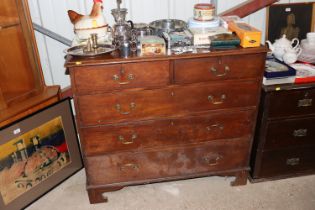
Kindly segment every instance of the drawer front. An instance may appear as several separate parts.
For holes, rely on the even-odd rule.
[[[315,112],[315,89],[309,89],[307,90],[296,90],[276,92],[272,92],[270,95],[270,102],[269,117],[273,118],[274,117],[282,117],[302,115],[310,114],[314,114]]]
[[[186,147],[159,151],[155,151],[140,153],[122,153],[109,155],[90,157],[86,157],[86,167],[87,177],[89,177],[89,184],[93,185],[102,184],[110,184],[120,182],[125,182],[145,179],[146,180],[179,176],[191,175],[201,173],[220,171],[242,168],[246,167],[249,150],[249,141],[237,139],[239,140],[230,140],[218,141],[191,147]]]
[[[210,110],[233,108],[251,106],[256,106],[257,101],[259,84],[253,80],[246,82],[231,82],[211,84],[195,85],[180,87],[175,87],[156,90],[133,91],[109,94],[91,95],[85,95],[76,98],[81,122],[83,126],[93,125],[144,119],[153,119],[157,117],[165,117],[178,116],[189,113]]]
[[[266,150],[270,149],[274,149],[288,147],[293,147],[309,145],[315,145],[315,118],[305,118],[301,119],[287,120],[280,121],[276,121],[268,123],[267,127],[266,142],[264,148]]]
[[[256,173],[255,178],[265,178],[293,174],[310,171],[315,169],[315,157],[314,153],[315,149],[314,147],[305,147],[303,148],[295,148],[275,151],[265,152],[263,154],[261,166],[260,171]]]
[[[167,147],[171,145],[179,145],[190,144],[225,138],[249,137],[251,133],[254,117],[254,111],[243,111],[239,112],[231,112],[186,118],[169,119],[165,120],[145,122],[128,125],[116,126],[107,126],[87,128],[82,128],[80,133],[82,138],[81,141],[86,155],[100,155],[109,152],[135,150],[140,150],[148,148],[161,147]]]
[[[164,86],[170,83],[169,68],[169,61],[160,61],[158,62],[146,62],[125,64],[109,65],[98,66],[84,67],[78,68],[73,72],[74,76],[75,86],[75,90],[77,94],[81,95],[107,92],[113,90],[118,90],[130,88],[145,88],[149,87]]]
[[[250,55],[240,55],[234,56],[214,57],[205,58],[189,59],[184,59],[175,61],[175,82],[179,84],[186,83],[191,83],[209,81],[227,79],[254,78],[262,76],[262,71],[263,73],[265,59],[264,58],[265,54],[252,54]]]

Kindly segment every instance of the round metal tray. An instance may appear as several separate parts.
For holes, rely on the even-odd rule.
[[[163,19],[161,20],[157,20],[150,23],[149,26],[154,29],[154,30],[157,35],[161,35],[163,32],[170,33],[168,32],[178,31],[176,32],[185,31],[183,30],[187,29],[187,24],[185,21],[174,19]]]
[[[116,50],[115,46],[111,45],[104,44],[100,44],[96,50],[90,51],[85,51],[83,50],[87,47],[85,45],[81,45],[72,47],[66,50],[65,53],[69,55],[76,56],[85,57],[89,57],[101,55],[105,54],[110,53],[115,50]]]

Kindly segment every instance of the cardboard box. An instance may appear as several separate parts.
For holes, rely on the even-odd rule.
[[[245,48],[250,47],[256,47],[260,46],[261,42],[261,38],[262,34],[259,30],[253,27],[246,23],[242,22],[228,22],[229,30],[230,30],[236,33],[240,39],[241,41],[240,45]]]
[[[191,33],[192,31],[193,37],[193,43],[195,46],[198,45],[210,45],[210,41],[211,42],[209,37],[215,35],[225,33],[231,33],[226,29],[222,27],[214,27],[212,28],[190,28]]]

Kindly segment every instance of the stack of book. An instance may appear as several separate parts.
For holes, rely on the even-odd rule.
[[[295,82],[296,74],[296,70],[288,65],[272,57],[266,60],[266,66],[264,74],[263,83],[265,85],[272,85],[289,83],[293,83]]]

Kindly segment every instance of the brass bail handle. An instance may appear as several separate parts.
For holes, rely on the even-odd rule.
[[[123,111],[122,108],[121,104],[116,104],[115,107],[116,111],[121,114],[124,115],[129,115],[134,109],[135,111],[136,105],[134,102],[131,102],[129,105],[129,107],[130,111]]]
[[[224,67],[224,73],[220,74],[218,70],[216,70],[218,69],[212,66],[210,69],[210,71],[214,76],[219,77],[223,77],[227,75],[230,71],[230,67],[226,65]]]
[[[227,96],[224,94],[222,94],[219,99],[216,100],[214,96],[213,95],[209,95],[208,98],[208,99],[212,104],[217,105],[224,103],[225,99],[226,101]]]
[[[124,136],[120,135],[119,134],[118,139],[122,144],[127,145],[135,143],[133,142],[137,139],[137,135],[135,132],[133,135],[132,133],[130,140],[126,139]]]
[[[113,75],[113,80],[117,82],[118,82],[119,85],[124,85],[129,84],[133,79],[134,81],[135,77],[133,74],[129,73],[126,78],[128,80],[124,81],[123,80],[125,73],[125,71],[122,67],[120,70],[120,75],[117,74]]]

